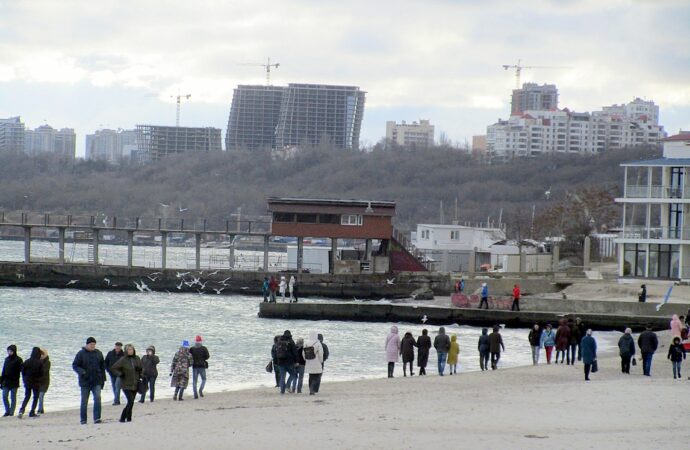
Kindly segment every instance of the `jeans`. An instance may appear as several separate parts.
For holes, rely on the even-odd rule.
[[[447,356],[447,353],[443,352],[438,352],[438,371],[439,375],[443,376],[445,368]]]
[[[157,377],[148,377],[150,378],[146,378],[147,386],[149,394],[150,401],[152,402],[154,401],[155,393],[155,385]],[[144,402],[145,401],[146,393],[142,393],[144,394],[141,394],[140,402]]]
[[[120,404],[121,382],[121,378],[120,377],[116,377],[111,375],[110,380],[111,378],[111,384],[114,397],[113,403],[114,405],[119,404]]]
[[[120,418],[120,422],[131,422],[132,418],[132,412],[136,395],[136,390],[123,389],[124,394],[127,400],[126,405],[121,414]]]
[[[632,355],[628,355],[630,356],[621,356],[621,367],[622,373],[629,374],[630,372],[631,363]]]
[[[566,350],[567,356],[567,360],[568,364],[570,364],[574,365],[576,359],[577,345],[578,344],[570,344],[568,348]]]
[[[203,396],[203,390],[205,386],[206,380],[206,368],[200,368],[192,367],[193,385],[193,393],[195,398],[197,398],[199,393]],[[201,379],[201,383],[199,388],[197,392],[197,380],[200,375]]]
[[[81,387],[81,394],[80,417],[82,425],[87,423],[87,411],[90,393],[93,393],[93,417],[94,421],[100,421],[101,417],[101,386],[99,385],[89,387]]]
[[[500,360],[500,352],[491,352],[491,366],[492,370],[496,370],[497,368],[498,361]]]
[[[25,392],[23,401],[18,414],[23,414],[30,399],[33,397],[30,413],[33,416],[35,412],[40,392],[39,389],[35,389],[31,388],[25,386]]]
[[[42,414],[44,413],[44,397],[46,393],[46,391],[42,391],[39,393],[38,408],[38,412]]]
[[[674,379],[682,377],[681,376],[681,365],[682,361],[672,361]]]
[[[11,388],[7,387],[3,387],[2,390],[3,403],[5,408],[5,412],[10,415],[14,415],[16,406],[16,400],[18,387]]]
[[[300,365],[295,368],[296,374],[296,375],[291,386],[293,391],[296,391],[297,393],[301,393],[303,385],[303,383],[305,367],[304,365]]]
[[[480,367],[482,371],[487,370],[488,370],[489,366],[488,368],[490,353],[487,351],[484,351],[480,352]]]
[[[537,365],[539,362],[540,350],[540,346],[536,345],[538,346],[531,346],[532,352],[533,365]]]
[[[651,376],[651,367],[652,363],[653,353],[647,353],[643,352],[642,355],[643,374],[647,376]]]
[[[309,378],[308,381],[309,385],[310,395],[315,394],[319,392],[320,385],[322,374],[318,373],[320,374],[309,374]]]
[[[280,373],[280,390],[281,394],[285,393],[286,386],[289,388],[292,384],[293,380],[295,377],[295,370],[294,365],[290,364],[291,365],[282,365],[278,366]],[[289,373],[289,376],[286,383],[286,377]]]

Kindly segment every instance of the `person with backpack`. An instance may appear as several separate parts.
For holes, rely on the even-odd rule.
[[[301,352],[305,362],[305,372],[309,374],[308,384],[309,386],[309,395],[314,395],[318,393],[320,388],[321,379],[323,371],[324,353],[323,346],[319,338],[321,335],[315,332],[310,332],[308,341],[305,344]]]
[[[400,338],[398,334],[398,330],[397,326],[391,326],[390,331],[385,340],[385,347],[386,359],[388,366],[388,378],[394,378],[394,370],[395,364],[398,360],[399,355],[401,347],[401,342]]]
[[[672,363],[674,380],[677,379],[681,379],[681,365],[683,360],[686,359],[686,351],[683,345],[682,345],[680,337],[673,337],[673,342],[670,344],[668,352],[668,358]]]
[[[295,376],[296,348],[290,330],[285,330],[283,335],[281,336],[276,344],[276,356],[278,363],[278,370],[280,370],[280,393],[284,394],[286,390],[290,393],[293,392],[291,387]],[[288,377],[286,383],[286,375]]]
[[[427,329],[422,329],[422,335],[417,338],[416,346],[418,347],[418,359],[419,375],[426,375],[426,367],[428,363],[429,353],[432,344]]]
[[[24,399],[17,416],[20,420],[22,418],[29,400],[32,399],[32,403],[29,417],[37,417],[36,410],[40,394],[40,385],[43,375],[43,363],[41,359],[40,347],[33,347],[30,358],[25,361],[22,366],[22,376],[25,389]]]
[[[2,388],[2,393],[5,410],[4,417],[13,416],[15,411],[17,392],[20,382],[21,370],[23,362],[22,358],[17,355],[17,346],[13,344],[7,347],[7,353],[0,378],[0,384]]]
[[[323,342],[323,336],[320,332],[318,335],[318,339],[320,342],[322,346],[323,351],[323,355],[322,370],[324,367],[324,362],[328,360],[329,356],[329,349],[327,345]]]
[[[303,382],[305,372],[305,368],[306,362],[303,354],[304,342],[304,338],[299,338],[295,341],[297,352],[297,363],[295,367],[296,375],[291,386],[293,392],[300,393],[302,392]]]

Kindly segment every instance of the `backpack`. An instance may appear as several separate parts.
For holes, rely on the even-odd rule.
[[[305,361],[306,360],[312,360],[316,358],[314,346],[309,346],[309,347],[305,347],[303,348]]]
[[[289,355],[289,342],[285,340],[280,339],[277,343],[276,346],[276,358],[280,360],[283,360],[288,359]]]
[[[323,354],[323,360],[324,362],[328,359],[329,355],[329,350],[327,345],[323,343],[322,342]]]

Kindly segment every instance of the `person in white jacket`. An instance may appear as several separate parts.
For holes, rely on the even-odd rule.
[[[304,344],[302,351],[305,362],[305,372],[309,374],[308,384],[309,388],[309,395],[314,395],[319,392],[320,385],[323,369],[323,348],[318,338],[318,332],[311,332],[308,339]]]
[[[289,291],[289,296],[291,304],[295,299],[294,296],[294,286],[296,282],[295,277],[291,275],[288,285]]]
[[[287,284],[284,276],[281,276],[280,282],[279,285],[279,291],[282,298],[282,301],[285,302],[286,300],[286,292]]]

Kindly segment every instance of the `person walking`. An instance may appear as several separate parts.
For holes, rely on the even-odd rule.
[[[547,364],[551,364],[551,358],[553,349],[555,345],[556,335],[552,328],[552,324],[547,323],[545,328],[542,333],[541,341],[541,345],[545,350],[547,360]]]
[[[638,301],[641,302],[646,302],[647,297],[647,293],[646,284],[642,284],[639,291],[638,292]]]
[[[32,398],[32,403],[29,417],[37,417],[36,412],[36,408],[38,403],[40,392],[40,385],[43,374],[43,364],[41,360],[41,353],[39,347],[33,347],[30,358],[25,361],[22,366],[22,376],[25,389],[24,398],[17,416],[20,420],[25,412],[28,403]]]
[[[407,375],[407,366],[409,363],[410,376],[414,376],[413,366],[414,360],[414,348],[417,344],[411,332],[406,332],[404,336],[401,341],[400,350],[400,354],[402,357],[403,367],[403,371],[405,378]]]
[[[294,300],[296,302],[297,300],[295,296],[293,295],[296,282],[294,275],[291,275],[288,284],[289,297],[291,304]]]
[[[280,387],[280,372],[276,352],[277,343],[280,338],[280,335],[275,335],[273,344],[271,350],[271,356],[272,366],[276,383],[274,387]]]
[[[581,340],[580,331],[572,319],[568,319],[567,324],[570,332],[568,349],[566,350],[567,354],[567,365],[574,365],[576,360],[577,349]]]
[[[500,359],[500,354],[502,350],[505,351],[505,347],[500,332],[500,326],[496,325],[493,328],[493,332],[489,336],[489,350],[491,354],[491,366],[492,370],[497,370],[497,365]]]
[[[110,378],[114,398],[112,405],[120,405],[121,381],[111,372],[111,368],[120,358],[124,356],[123,348],[123,344],[118,341],[115,344],[113,349],[106,354],[105,361],[106,370]]]
[[[285,277],[286,276],[281,276],[279,286],[279,292],[281,296],[282,300],[282,302],[286,302],[286,297],[287,283]]]
[[[157,366],[160,362],[159,357],[155,355],[156,350],[154,346],[150,345],[146,350],[146,354],[141,358],[142,372],[142,376],[146,382],[147,388],[149,395],[150,402],[154,402],[155,396],[155,385],[158,374]],[[139,402],[144,403],[146,395],[146,392],[142,392]]]
[[[45,414],[44,407],[44,398],[50,384],[50,376],[51,362],[49,357],[48,352],[45,348],[40,348],[41,354],[41,358],[43,365],[43,373],[40,384],[39,398],[37,414]]]
[[[86,341],[86,345],[78,352],[73,361],[72,366],[73,370],[78,374],[80,388],[81,392],[80,417],[81,424],[87,424],[87,412],[89,397],[93,393],[93,419],[96,424],[101,423],[101,391],[105,384],[106,378],[105,361],[101,351],[96,348],[96,340],[92,337],[88,337]]]
[[[490,345],[488,333],[488,328],[482,328],[482,333],[479,338],[478,343],[478,348],[480,360],[480,367],[482,371],[488,370],[489,359],[490,355]]]
[[[302,350],[302,355],[305,361],[305,372],[309,374],[308,384],[309,386],[309,395],[314,395],[318,393],[320,388],[321,379],[323,371],[324,354],[323,349],[323,345],[316,332],[310,332],[308,340]]]
[[[482,305],[486,305],[486,309],[489,309],[488,302],[488,286],[486,282],[482,283],[482,284],[480,296],[481,296],[481,300],[479,305],[479,309],[482,309]]]
[[[295,341],[297,353],[297,359],[295,367],[296,375],[294,379],[291,387],[293,392],[300,393],[302,392],[303,382],[305,371],[306,362],[303,355],[304,342],[304,338],[299,338]]]
[[[289,330],[285,330],[283,335],[281,336],[276,344],[276,355],[280,372],[280,393],[284,395],[286,388],[289,393],[293,392],[291,387],[295,374],[296,351],[296,347]],[[288,377],[286,383],[286,375]]]
[[[670,322],[670,326],[672,337],[681,337],[683,325],[677,314],[673,314],[672,318]]]
[[[268,302],[270,293],[269,282],[268,277],[264,276],[261,289],[262,289],[263,301],[264,302]]]
[[[451,341],[450,345],[447,359],[447,363],[449,367],[449,374],[452,375],[457,373],[457,367],[459,356],[460,349],[457,340],[457,335],[453,334],[451,337]]]
[[[561,360],[561,365],[564,362],[567,350],[569,346],[570,336],[570,330],[564,318],[559,321],[559,326],[556,333],[556,354],[555,363],[558,364],[558,359],[560,354]]]
[[[170,373],[171,379],[171,387],[175,388],[173,400],[176,401],[184,401],[183,397],[184,391],[188,385],[189,379],[189,367],[193,365],[193,358],[189,351],[189,341],[183,339],[182,344],[174,356],[171,365]]]
[[[329,349],[326,343],[324,343],[324,339],[322,334],[318,332],[318,339],[322,346],[323,352],[323,357],[322,368],[323,370],[324,362],[328,360],[329,356]]]
[[[590,381],[589,375],[592,369],[593,364],[595,364],[597,359],[597,347],[596,340],[592,336],[592,330],[588,329],[585,336],[582,341],[582,358],[584,365],[584,373],[586,381]]]
[[[206,370],[208,367],[208,360],[210,357],[207,347],[203,345],[203,338],[199,334],[195,338],[195,345],[189,351],[193,359],[192,370],[193,380],[193,388],[194,400],[204,396],[203,392],[206,382]],[[201,383],[197,391],[197,383],[199,376],[201,379]]]
[[[586,334],[587,327],[581,319],[582,318],[578,317],[575,320],[575,327],[577,328],[578,332],[578,339],[577,360],[581,362],[581,352],[580,345],[582,340]]]
[[[672,362],[674,381],[676,379],[681,379],[681,365],[683,360],[686,359],[686,351],[683,345],[682,345],[680,337],[674,337],[672,342],[669,346],[667,358]]]
[[[116,373],[121,380],[121,387],[127,400],[126,405],[121,414],[119,421],[122,423],[132,421],[132,413],[139,382],[142,374],[142,364],[140,358],[136,354],[135,347],[131,344],[127,344],[124,351],[125,356],[119,359],[111,368],[111,372]]]
[[[532,354],[533,365],[538,365],[540,353],[542,332],[539,326],[536,322],[533,327],[530,331],[528,336],[528,340],[531,346]]]
[[[658,347],[658,337],[652,330],[651,325],[647,325],[646,330],[639,335],[637,344],[641,351],[643,371],[643,375],[647,376],[651,376],[651,368],[653,356]]]
[[[520,286],[517,284],[515,284],[512,291],[513,301],[511,307],[511,311],[520,311],[519,304],[521,293]]]
[[[438,372],[440,376],[444,376],[444,372],[446,363],[447,355],[450,348],[450,338],[446,335],[444,327],[440,327],[439,330],[438,335],[435,337],[433,345],[437,352],[438,362]]]
[[[278,287],[278,283],[275,278],[274,276],[271,276],[269,281],[270,301],[274,303],[276,302],[276,294]]]
[[[397,326],[392,326],[388,335],[385,340],[385,346],[386,360],[388,364],[388,378],[394,378],[394,370],[395,364],[398,360],[401,346],[400,342],[400,338],[398,334],[398,330]]]
[[[16,408],[17,391],[19,387],[22,366],[23,362],[22,358],[17,355],[17,346],[13,344],[7,347],[7,356],[4,361],[0,382],[2,389],[3,402],[5,410],[4,417],[13,416]]]
[[[417,364],[419,368],[419,375],[426,375],[426,367],[428,363],[429,353],[430,349],[432,345],[430,337],[428,336],[428,332],[427,328],[422,330],[422,335],[417,338],[416,346],[418,347]]]
[[[635,344],[634,340],[632,336],[632,332],[631,328],[626,328],[624,334],[620,338],[618,342],[619,354],[621,358],[621,369],[622,373],[626,374],[630,373],[631,360],[635,355]]]

